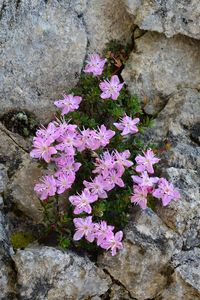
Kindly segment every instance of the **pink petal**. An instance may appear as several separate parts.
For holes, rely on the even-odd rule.
[[[82,230],[77,230],[74,235],[73,238],[73,240],[77,241],[81,239],[84,235],[84,231]]]

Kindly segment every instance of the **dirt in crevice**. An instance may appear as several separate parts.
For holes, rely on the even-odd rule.
[[[29,137],[34,135],[39,123],[36,119],[35,115],[34,114],[27,111],[22,110],[16,111],[18,110],[12,110],[0,117],[0,122],[10,131],[13,133],[16,133],[20,135],[25,138]]]

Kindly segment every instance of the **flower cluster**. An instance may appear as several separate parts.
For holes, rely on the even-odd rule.
[[[130,153],[129,150],[125,150],[125,151],[120,153],[116,150],[111,153],[107,151],[104,152],[100,157],[96,158],[96,160],[95,164],[96,168],[93,171],[93,173],[98,174],[96,178],[102,182],[102,185],[106,191],[109,191],[113,189],[116,185],[120,187],[124,187],[125,184],[121,178],[125,170],[125,167],[130,167],[134,164],[128,159],[130,157]]]
[[[105,147],[109,142],[111,138],[115,135],[115,132],[111,130],[107,130],[105,126],[101,125],[97,130],[91,129],[87,129],[79,130],[76,125],[70,124],[65,121],[61,122],[51,122],[47,128],[42,128],[37,131],[33,141],[33,149],[30,154],[32,158],[44,159],[47,163],[54,162],[54,167],[55,171],[54,175],[49,175],[45,176],[41,179],[41,183],[36,184],[35,189],[41,200],[45,200],[49,196],[53,196],[57,193],[61,195],[65,190],[70,189],[75,180],[76,174],[81,165],[80,163],[75,161],[75,156],[77,152],[81,152],[86,149],[95,150],[101,147]]]
[[[74,214],[79,214],[83,212],[90,214],[92,213],[92,208],[90,204],[98,200],[98,198],[103,199],[108,198],[107,192],[111,191],[116,185],[122,188],[125,185],[121,177],[122,177],[126,167],[129,168],[134,164],[128,159],[130,156],[130,152],[127,150],[121,153],[116,150],[111,153],[105,151],[101,156],[96,158],[95,166],[97,167],[93,171],[93,173],[98,175],[94,179],[89,182],[85,180],[83,182],[85,189],[81,193],[77,195],[73,195],[69,197],[70,204],[75,205]],[[121,240],[122,238],[122,232],[119,232],[114,235],[113,231],[114,227],[112,226],[108,226],[104,220],[100,224],[92,223],[92,217],[88,217],[86,218],[75,218],[74,223],[78,231],[75,234],[74,239],[77,240],[84,236],[89,242],[93,242],[96,238],[97,245],[104,249],[111,249],[112,255],[116,255],[116,250],[122,248]]]
[[[148,194],[152,195],[156,198],[161,199],[163,206],[167,205],[173,200],[178,200],[180,197],[180,193],[174,188],[173,184],[168,182],[165,178],[151,177],[148,175],[154,173],[153,165],[159,162],[160,159],[156,157],[151,149],[150,149],[144,152],[144,156],[138,155],[135,159],[137,164],[136,169],[137,172],[142,173],[138,176],[132,175],[132,179],[134,183],[133,188],[133,193],[131,198],[131,202],[139,205],[142,209],[146,209],[147,206]]]
[[[87,241],[92,242],[96,240],[97,245],[104,249],[108,250],[112,250],[111,251],[112,256],[116,255],[116,251],[120,249],[122,249],[122,244],[121,242],[123,235],[122,231],[119,231],[116,233],[113,232],[114,228],[113,226],[107,225],[107,221],[102,221],[99,223],[93,223],[92,220],[92,216],[89,216],[85,218],[76,218],[74,219],[74,223],[76,230],[74,237],[73,237],[75,241],[80,240],[83,236],[85,237]]]
[[[49,123],[47,127],[42,127],[36,131],[36,135],[33,140],[33,149],[30,153],[31,157],[42,160],[51,165],[46,175],[41,178],[39,183],[35,185],[34,189],[41,200],[45,200],[58,194],[59,195],[72,188],[72,186],[76,179],[76,174],[79,170],[82,164],[77,160],[78,155],[83,155],[84,151],[90,152],[95,159],[91,173],[91,179],[81,181],[82,190],[80,192],[71,194],[68,198],[70,205],[73,209],[73,221],[75,228],[74,241],[78,241],[84,237],[88,242],[94,242],[103,249],[110,250],[112,255],[115,255],[118,250],[122,249],[122,239],[123,235],[122,231],[115,232],[114,226],[108,225],[106,221],[92,220],[96,217],[93,214],[93,203],[105,201],[109,196],[109,192],[117,187],[125,190],[124,174],[126,169],[133,167],[133,162],[131,161],[132,153],[125,147],[120,151],[112,147],[109,152],[110,140],[116,135],[115,131],[107,128],[104,124],[97,126],[97,128],[79,128],[76,124],[72,124],[66,119],[66,115],[78,109],[83,97],[71,94],[67,95],[63,94],[63,99],[54,102],[55,106],[61,110],[62,120],[57,119]],[[179,192],[164,178],[150,177],[154,172],[154,164],[158,163],[160,159],[156,157],[151,149],[149,149],[141,155],[137,155],[135,159],[137,164],[135,170],[141,174],[132,176],[133,184],[133,193],[131,197],[131,202],[139,205],[143,210],[147,207],[149,194],[156,198],[161,199],[164,206],[170,203],[171,200],[180,198]],[[137,125],[140,121],[139,117],[133,118],[124,113],[123,117],[117,122],[112,123],[114,127],[121,131],[120,141],[128,140],[129,136],[135,134],[139,131]],[[118,75],[114,75],[109,79],[100,82],[99,86],[102,92],[100,95],[101,99],[108,99],[117,100],[124,83],[120,83]],[[85,73],[91,73],[94,77],[102,74],[106,60],[102,58],[97,54],[90,55],[84,70]],[[121,138],[126,135],[126,139]]]

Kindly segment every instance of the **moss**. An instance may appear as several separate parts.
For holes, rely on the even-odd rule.
[[[35,118],[34,114],[24,111],[19,111],[13,110],[3,115],[0,119],[0,120],[7,129],[12,132],[17,133],[26,138],[27,137],[34,134],[36,129],[37,128],[39,123],[38,122]]]
[[[18,249],[27,247],[29,244],[35,240],[35,238],[32,233],[28,232],[26,232],[18,231],[13,233],[10,238],[11,243],[14,249]]]

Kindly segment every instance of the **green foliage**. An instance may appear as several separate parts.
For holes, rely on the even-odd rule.
[[[18,232],[14,232],[11,236],[10,239],[12,246],[15,250],[18,249],[24,248],[26,247],[35,240],[35,238],[31,232],[27,232],[19,231]]]
[[[70,244],[70,239],[62,235],[60,235],[59,240],[59,246],[64,249],[65,249],[69,248]]]
[[[154,121],[144,114],[141,108],[138,98],[129,94],[126,86],[121,90],[120,95],[116,102],[110,99],[104,100],[100,99],[99,78],[84,74],[82,74],[76,87],[71,90],[71,93],[82,96],[82,101],[79,110],[71,113],[67,115],[67,120],[71,119],[71,123],[78,125],[81,129],[85,127],[94,128],[102,124],[106,125],[111,129],[115,129],[112,122],[118,122],[120,117],[126,114],[133,117],[139,117],[141,121],[139,127],[140,134],[147,127],[151,127]],[[43,203],[46,213],[47,232],[53,230],[57,233],[59,246],[65,249],[71,247],[78,249],[76,250],[85,249],[90,253],[96,254],[101,250],[93,244],[88,243],[83,239],[75,243],[72,238],[74,233],[73,218],[78,216],[73,216],[73,208],[67,198],[71,195],[81,191],[83,187],[83,180],[90,180],[92,176],[93,163],[95,159],[92,151],[86,151],[77,154],[76,159],[83,164],[77,174],[76,180],[71,189],[64,198],[63,194],[61,199],[54,197]],[[117,230],[122,230],[128,221],[129,211],[131,205],[130,200],[130,196],[132,189],[132,184],[131,175],[133,172],[133,168],[125,171],[123,179],[126,184],[126,188],[116,188],[109,193],[109,198],[93,203],[93,221],[105,220],[110,224],[114,225]],[[123,68],[124,63],[128,57],[128,51],[114,41],[107,47],[111,47],[105,51],[107,62],[103,75],[103,80],[110,76],[116,74],[120,77],[120,73]],[[108,150],[116,149],[121,152],[128,148],[131,153],[130,159],[134,161],[135,156],[144,149],[144,143],[135,135],[123,137],[117,131],[116,134],[112,139],[108,146]],[[96,153],[101,154],[102,150],[97,150]],[[77,217],[87,215],[83,213]]]

